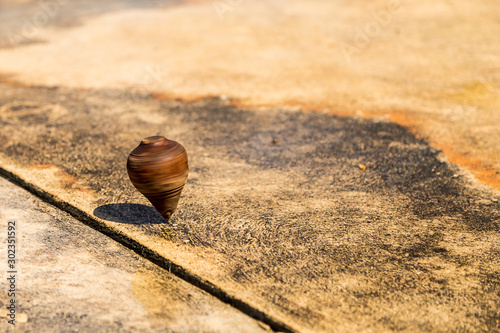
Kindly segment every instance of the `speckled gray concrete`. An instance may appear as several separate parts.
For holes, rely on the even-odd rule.
[[[8,323],[6,306],[9,299],[5,279],[7,264],[3,259],[1,264],[0,331],[5,332],[254,332],[265,331],[265,326],[156,266],[115,242],[35,197],[31,194],[0,177],[0,227],[2,231],[1,257],[5,258],[7,221],[16,221],[17,243],[17,291],[15,299],[17,303],[15,327]]]
[[[1,104],[0,162],[3,167],[11,160],[11,170],[28,180],[102,220],[103,224],[143,244],[232,295],[242,299],[299,331],[310,332],[408,331],[477,332],[500,329],[499,293],[500,214],[498,192],[480,184],[466,171],[446,162],[438,151],[393,123],[279,109],[240,109],[215,98],[192,103],[156,100],[147,95],[115,90],[85,91],[57,88],[2,86]],[[169,224],[164,223],[129,182],[125,166],[127,155],[144,136],[162,134],[183,144],[188,153],[191,172],[177,210]]]

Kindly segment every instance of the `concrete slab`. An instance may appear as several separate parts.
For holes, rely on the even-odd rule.
[[[192,103],[158,100],[147,95],[118,90],[83,90],[63,88],[19,87],[3,85],[0,96],[1,114],[0,166],[41,189],[62,207],[74,212],[93,216],[94,226],[170,263],[180,265],[193,280],[226,294],[294,330],[307,332],[412,331],[474,331],[499,330],[500,205],[498,192],[477,182],[469,172],[450,163],[436,150],[393,123],[381,120],[369,120],[279,109],[251,109],[237,108],[220,99],[207,99]],[[125,167],[127,155],[144,136],[162,134],[183,144],[188,153],[191,172],[177,211],[169,223],[164,223],[129,182]]]
[[[48,28],[68,28],[75,27],[82,23],[87,18],[113,12],[136,8],[142,8],[157,9],[180,2],[176,0],[127,0],[123,1],[117,0],[112,0],[104,2],[99,2],[95,0],[43,0],[39,1],[31,0],[2,0],[0,3],[0,48],[9,48],[22,47],[31,44],[43,43],[45,41],[41,33],[42,30]]]
[[[0,72],[6,80],[27,84],[81,88],[127,88],[154,92],[158,98],[191,100],[202,97],[223,95],[236,105],[253,106],[283,106],[365,117],[382,116],[407,127],[445,153],[449,159],[475,172],[477,178],[500,189],[500,68],[500,14],[497,1],[465,2],[460,0],[434,1],[393,0],[389,1],[331,0],[211,1],[187,1],[177,6],[127,10],[81,18],[73,28],[51,25],[36,27],[35,38],[25,38],[32,44],[0,50]],[[31,11],[10,25],[32,20]],[[98,8],[107,13],[106,5],[93,3]]]
[[[160,268],[105,236],[0,177],[0,226],[4,235],[1,245],[1,258],[7,258],[7,243],[8,221],[15,221],[16,247],[14,297],[9,296],[9,285],[4,281],[12,275],[6,261],[2,260],[0,311],[0,331],[5,332],[246,332],[266,332],[266,327],[235,309]],[[8,323],[10,311],[6,308],[11,299],[15,300],[15,326]]]
[[[13,177],[96,228],[214,294],[281,328],[304,331],[472,331],[499,330],[499,192],[478,183],[473,177],[500,189],[499,36],[499,15],[496,0],[468,3],[461,1],[325,1],[186,1],[179,5],[162,9],[162,1],[0,1],[0,81],[0,171]],[[124,164],[128,153],[143,137],[161,133],[186,145],[192,171],[177,212],[167,225],[128,182]],[[336,117],[329,114],[374,118],[370,120]],[[448,162],[455,162],[474,171],[474,175]],[[301,113],[297,110],[317,110],[324,114]],[[388,120],[404,125],[414,136]]]

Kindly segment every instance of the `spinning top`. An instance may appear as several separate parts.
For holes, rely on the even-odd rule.
[[[167,221],[174,212],[177,206],[181,192],[187,180],[189,171],[187,155],[184,147],[175,141],[169,140],[162,136],[152,136],[142,140],[139,146],[134,149],[129,156],[127,162],[127,168],[130,179],[132,183],[153,205]]]

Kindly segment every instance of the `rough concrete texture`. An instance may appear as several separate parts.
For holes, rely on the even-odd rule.
[[[445,153],[449,159],[476,172],[476,176],[484,182],[500,188],[500,67],[500,13],[497,0],[470,2],[458,0],[435,1],[389,0],[366,1],[338,0],[247,1],[211,0],[182,2],[174,6],[127,10],[72,20],[73,10],[66,10],[70,2],[58,7],[57,15],[32,33],[22,33],[26,21],[34,21],[30,10],[13,24],[6,41],[13,40],[14,49],[7,46],[0,51],[0,72],[6,80],[32,84],[94,88],[128,88],[151,91],[161,98],[170,99],[181,98],[191,100],[199,97],[224,95],[237,105],[293,106],[297,108],[330,112],[338,115],[383,116],[407,127]],[[70,17],[73,27],[62,27],[56,23],[66,16]],[[115,1],[108,6],[98,5],[107,13]]]
[[[142,8],[157,9],[180,2],[175,0],[110,0],[98,3],[94,0],[43,0],[39,1],[33,0],[0,0],[0,48],[22,47],[30,44],[34,44],[44,42],[43,36],[40,34],[43,28],[71,28],[79,25],[87,18],[111,12],[135,8]]]
[[[469,172],[451,164],[436,150],[392,122],[277,109],[248,109],[238,108],[218,99],[207,99],[192,103],[156,100],[145,94],[134,94],[118,90],[76,90],[64,88],[18,87],[3,85],[0,96],[1,116],[0,165],[67,202],[101,219],[101,223],[153,250],[220,288],[296,330],[307,332],[409,331],[476,332],[500,330],[499,268],[500,264],[500,217],[498,192],[477,182]],[[188,153],[191,172],[177,211],[169,223],[160,223],[161,219],[129,182],[125,167],[127,155],[144,136],[162,134],[183,144]]]
[[[9,325],[6,318],[6,307],[10,299],[7,294],[5,269],[2,270],[0,306],[0,331],[7,332],[266,332],[265,326],[184,281],[161,269],[93,229],[85,226],[67,214],[58,210],[0,177],[0,225],[6,236],[8,221],[15,221],[17,239],[16,326]],[[1,257],[6,259],[6,246],[2,241]],[[2,262],[2,268],[6,267],[6,262]]]
[[[500,182],[499,13],[496,1],[370,1],[188,1],[165,7],[169,2],[144,1],[140,10],[136,2],[50,1],[53,15],[42,9],[37,1],[0,1],[0,40],[0,166],[49,194],[64,208],[66,203],[96,217],[96,228],[130,241],[186,269],[188,275],[268,315],[271,320],[293,330],[308,332],[459,331],[500,331],[500,279],[499,194]],[[124,167],[128,153],[146,136],[162,134],[183,144],[189,154],[191,173],[175,215],[167,225],[130,184]],[[31,31],[26,28],[46,13],[50,18]]]

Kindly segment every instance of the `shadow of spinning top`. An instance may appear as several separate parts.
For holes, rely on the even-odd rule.
[[[181,192],[188,178],[189,169],[187,155],[184,147],[175,141],[169,140],[162,136],[152,136],[142,140],[139,146],[134,149],[130,154],[127,161],[127,170],[132,183],[152,204],[161,215],[168,221],[170,217],[174,212],[177,206]]]

